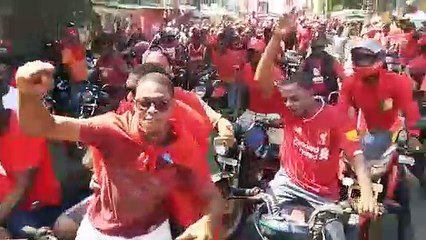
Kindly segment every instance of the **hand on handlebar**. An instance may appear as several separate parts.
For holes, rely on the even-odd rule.
[[[370,213],[371,214],[375,217],[380,215],[381,213],[378,203],[373,194],[374,193],[361,193],[361,196],[359,201],[355,207],[356,208],[355,210],[360,214]]]

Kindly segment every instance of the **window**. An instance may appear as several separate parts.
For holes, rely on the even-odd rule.
[[[121,4],[140,4],[140,0],[119,0],[118,2]]]

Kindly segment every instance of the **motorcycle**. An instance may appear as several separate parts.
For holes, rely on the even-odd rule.
[[[287,77],[289,77],[298,71],[299,67],[301,64],[304,58],[295,51],[289,50],[285,52],[283,64],[282,69],[286,73]]]
[[[360,191],[359,186],[352,177],[347,177],[342,179],[342,188],[340,200],[336,203],[326,204],[315,209],[310,206],[306,206],[302,203],[291,203],[283,206],[278,203],[274,196],[259,189],[238,189],[234,190],[232,198],[239,199],[243,199],[254,204],[254,208],[253,221],[256,232],[262,240],[282,239],[291,240],[325,240],[325,225],[332,221],[339,221],[346,225],[355,227],[360,226],[360,239],[364,240],[369,239],[381,239],[373,236],[377,236],[376,231],[381,229],[372,229],[373,227],[378,228],[373,223],[371,215],[367,214],[357,215],[357,208],[360,198]],[[413,154],[418,154],[418,152],[408,149],[408,136],[406,130],[401,130],[398,134],[397,142],[384,154],[384,158],[378,163],[373,164],[375,170],[382,169],[393,165],[389,163],[396,161],[396,164],[402,167],[414,164]],[[392,201],[382,201],[383,186],[377,182],[373,184],[373,194],[377,201],[379,210],[379,216],[398,211],[398,204]],[[380,172],[372,171],[375,175]]]
[[[399,179],[403,179],[408,169],[406,168],[415,164],[414,156],[418,154],[425,154],[420,150],[413,150],[408,148],[408,132],[404,129],[402,129],[394,136],[395,140],[393,144],[384,152],[379,160],[368,161],[368,167],[372,179],[374,196],[377,202],[382,206],[386,206],[387,211],[384,213],[397,214],[402,210],[401,205],[395,199],[396,190]],[[371,216],[361,216],[360,223],[360,240],[377,239],[376,236],[380,236],[382,230],[377,219],[374,220]],[[356,181],[354,173],[351,168],[346,168],[347,170],[341,184],[345,187],[345,191],[349,197],[359,196],[360,190],[359,186]],[[397,232],[394,236],[398,236]]]
[[[83,119],[107,112],[108,112],[108,105],[109,95],[107,89],[110,85],[103,85],[102,87],[97,83],[92,82],[87,80],[86,84],[85,89],[81,94],[80,98],[81,100],[79,113],[78,118]],[[84,147],[80,142],[76,142],[78,149],[83,149]]]
[[[109,97],[108,91],[109,85],[105,84],[106,85],[101,86],[97,83],[87,81],[86,83],[85,90],[81,94],[81,103],[79,113],[79,117],[80,119],[84,118],[88,118],[106,112],[105,110],[100,107],[107,105]]]
[[[218,78],[217,70],[214,66],[210,65],[206,65],[202,71],[196,77],[198,80],[194,89],[195,93],[206,102],[214,109],[219,111],[227,107],[227,88],[224,83],[220,80]]]

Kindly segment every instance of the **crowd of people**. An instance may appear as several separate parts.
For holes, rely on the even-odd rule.
[[[130,239],[193,240],[221,239],[221,223],[225,200],[213,183],[207,159],[210,133],[216,129],[224,144],[231,146],[235,143],[232,122],[210,106],[189,89],[183,89],[174,82],[177,68],[188,69],[188,82],[197,82],[197,74],[206,64],[213,65],[228,94],[228,108],[241,108],[237,92],[247,88],[247,104],[238,118],[238,122],[247,124],[260,119],[282,119],[284,135],[280,135],[280,169],[269,184],[270,191],[282,204],[301,198],[314,208],[338,200],[339,196],[342,151],[354,169],[361,189],[358,211],[378,214],[378,205],[373,195],[371,178],[366,162],[379,159],[392,142],[395,122],[403,115],[410,137],[410,147],[421,149],[423,133],[415,127],[421,116],[417,99],[413,99],[413,91],[426,90],[426,21],[417,27],[407,19],[392,19],[387,23],[375,17],[367,24],[310,16],[306,13],[293,11],[277,19],[258,19],[255,13],[242,20],[226,18],[216,25],[206,21],[192,26],[165,24],[149,43],[140,29],[100,34],[92,43],[91,54],[96,55],[97,61],[93,69],[88,69],[84,44],[80,42],[73,26],[67,28],[59,46],[38,60],[28,62],[19,67],[11,82],[5,70],[1,68],[0,91],[3,100],[0,109],[0,230],[0,239],[28,237],[23,226],[51,227],[59,239],[97,240]],[[80,119],[52,114],[43,103],[43,98],[52,89],[58,68],[64,69],[70,82],[74,108],[78,107],[81,92],[87,79],[94,78],[113,87],[111,112],[85,119]],[[71,200],[63,198],[62,187],[55,174],[54,159],[49,148],[51,142],[80,142],[86,146],[91,178],[90,189]],[[356,228],[348,228],[337,220],[326,225],[327,240],[358,239]],[[400,239],[414,239],[407,198],[399,201],[403,208],[398,232]],[[287,52],[296,52],[303,60],[297,72],[289,74],[283,61]],[[419,161],[413,172],[425,189],[424,165]],[[391,71],[386,56],[396,54],[400,67],[397,72]],[[332,106],[327,98],[336,91],[340,94],[337,104]],[[399,182],[399,189],[408,189],[407,182],[403,180]],[[255,239],[244,235],[246,228],[241,239]]]

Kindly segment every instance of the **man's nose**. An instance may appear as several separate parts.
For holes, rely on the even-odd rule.
[[[286,100],[285,103],[286,107],[289,108],[294,104],[289,100]]]
[[[158,111],[157,110],[154,103],[150,103],[152,104],[148,107],[147,112],[147,113],[154,114]]]

